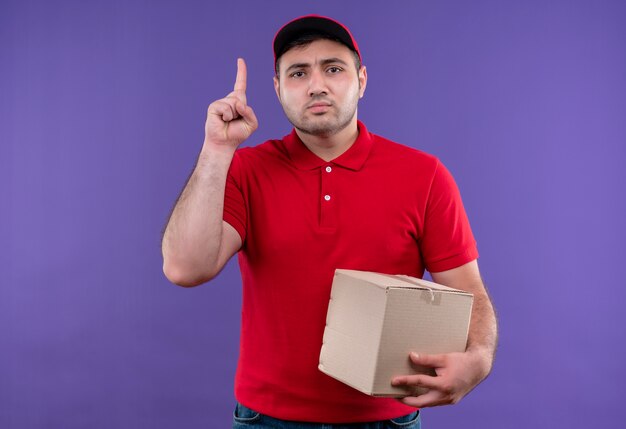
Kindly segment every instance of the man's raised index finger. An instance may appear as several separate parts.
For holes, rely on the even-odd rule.
[[[246,90],[247,72],[246,64],[243,58],[238,58],[237,63],[237,74],[234,89],[235,92],[240,92],[245,93]]]

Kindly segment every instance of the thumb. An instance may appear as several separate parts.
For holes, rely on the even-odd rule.
[[[235,106],[237,112],[244,121],[251,127],[253,132],[258,126],[258,121],[256,115],[251,107],[240,102],[237,102]]]
[[[409,356],[411,361],[415,364],[428,367],[437,368],[445,366],[445,355],[437,354],[419,354],[415,352],[411,352]]]

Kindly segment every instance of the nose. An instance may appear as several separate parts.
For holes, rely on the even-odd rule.
[[[318,95],[327,94],[327,89],[324,77],[323,72],[317,69],[315,69],[310,72],[309,87],[308,91],[310,98]]]

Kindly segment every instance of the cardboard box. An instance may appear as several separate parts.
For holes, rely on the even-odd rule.
[[[374,396],[401,397],[417,393],[409,388],[391,386],[391,380],[394,376],[430,372],[427,368],[418,368],[409,359],[409,352],[433,354],[465,351],[473,298],[472,294],[427,281],[407,276],[382,274],[370,272],[338,269],[334,276],[319,364],[319,369],[328,375],[364,393]]]

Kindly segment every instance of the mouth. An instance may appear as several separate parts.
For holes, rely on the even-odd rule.
[[[329,110],[332,106],[332,104],[327,102],[314,102],[316,103],[312,103],[306,107],[306,109],[314,113],[323,113]]]

